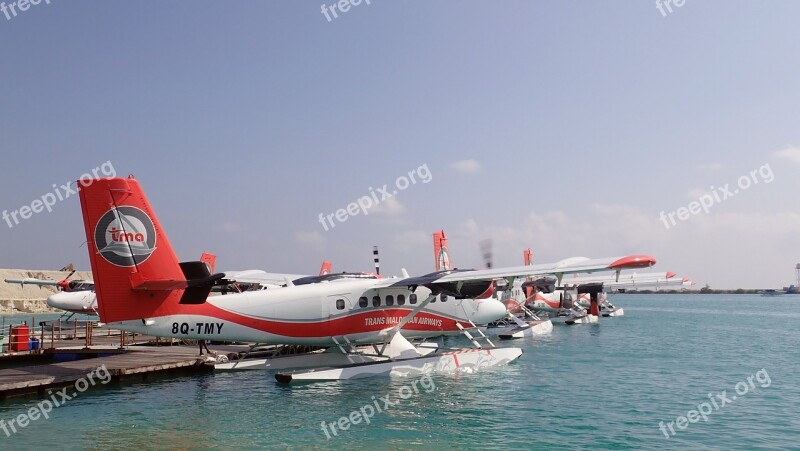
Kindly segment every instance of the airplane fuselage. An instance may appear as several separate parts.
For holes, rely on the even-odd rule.
[[[46,301],[49,307],[63,310],[74,313],[89,314],[96,314],[97,308],[97,299],[94,291],[70,291],[56,293],[48,297]]]
[[[334,337],[341,342],[345,336],[349,342],[364,343],[378,342],[391,337],[386,333],[431,294],[430,290],[420,286],[413,293],[407,287],[385,287],[381,280],[343,280],[296,286],[273,290],[254,291],[209,297],[204,304],[182,306],[180,313],[158,312],[157,316],[108,324],[112,327],[153,336],[252,342],[274,344],[331,345]],[[401,329],[407,338],[420,338],[460,332],[456,323],[469,327],[469,321],[479,324],[485,324],[505,316],[505,305],[494,299],[472,300],[457,300],[451,297],[444,301],[438,296]]]
[[[500,300],[509,306],[509,311],[514,312],[514,305],[523,305],[532,310],[539,312],[546,312],[550,314],[558,314],[573,307],[575,294],[561,287],[557,287],[552,293],[546,293],[541,291],[535,290],[528,296],[518,282],[512,288],[501,292]]]

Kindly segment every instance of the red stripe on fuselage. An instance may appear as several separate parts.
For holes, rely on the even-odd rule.
[[[345,335],[380,331],[394,326],[409,314],[411,309],[392,308],[380,309],[366,309],[362,311],[353,311],[345,316],[315,321],[280,321],[249,317],[241,314],[223,309],[209,303],[195,306],[184,306],[179,313],[187,315],[200,315],[215,318],[272,334],[298,338],[307,338]],[[403,330],[440,332],[445,331],[458,331],[457,320],[439,314],[423,311],[418,314],[403,326]],[[467,327],[468,323],[462,322],[462,326]]]
[[[560,308],[560,302],[556,301],[550,301],[540,294],[538,292],[534,297],[534,301],[541,301],[553,308]]]

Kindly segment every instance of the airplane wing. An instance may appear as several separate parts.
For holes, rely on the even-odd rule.
[[[604,287],[613,290],[625,289],[630,290],[658,288],[691,286],[692,283],[686,278],[673,278],[669,279],[647,279],[641,280],[637,279],[631,280],[621,280],[617,282],[604,283]]]
[[[57,286],[59,283],[59,281],[51,280],[45,280],[33,278],[26,278],[22,279],[4,279],[5,282],[11,284],[19,284],[24,285],[28,284],[40,286]]]
[[[254,283],[276,285],[285,285],[287,278],[290,280],[294,280],[305,277],[309,275],[288,274],[278,273],[271,273],[261,270],[245,270],[243,271],[233,271],[225,272],[224,280],[229,281],[232,283]]]
[[[647,273],[636,273],[626,274],[616,279],[612,276],[583,276],[565,277],[562,282],[563,285],[574,285],[599,282],[604,284],[604,288],[611,290],[626,289],[634,290],[639,289],[658,288],[691,285],[690,279],[677,277],[674,272],[664,272],[654,273],[651,272]]]
[[[655,258],[644,255],[632,255],[632,256],[598,259],[588,259],[575,262],[561,262],[554,264],[542,264],[492,269],[476,270],[448,275],[441,278],[438,282],[451,282],[471,280],[484,280],[514,277],[533,276],[552,274],[560,277],[566,274],[585,273],[649,267],[655,264]]]
[[[606,284],[615,283],[650,283],[665,282],[673,279],[677,275],[673,272],[650,272],[640,273],[634,272],[632,273],[626,273],[622,275],[618,279],[613,275],[581,275],[577,274],[562,278],[562,284],[567,285],[576,285],[586,283],[593,283],[598,282]]]
[[[612,271],[618,272],[624,269],[646,268],[655,264],[655,258],[645,255],[631,255],[622,257],[596,259],[578,258],[569,259],[557,263],[477,270],[453,270],[436,272],[417,277],[412,277],[395,281],[391,279],[387,280],[386,286],[405,286],[413,288],[419,286],[424,286],[436,292],[452,295],[461,298],[469,298],[478,296],[485,292],[494,280],[501,279],[512,281],[516,278],[546,275],[555,275],[559,280],[566,274]]]

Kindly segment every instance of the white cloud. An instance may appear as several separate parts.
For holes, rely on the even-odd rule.
[[[779,158],[786,159],[791,161],[797,164],[800,164],[800,147],[794,146],[788,146],[781,150],[774,152],[773,155]]]
[[[468,159],[455,162],[450,166],[457,171],[463,174],[472,174],[476,173],[480,171],[480,163],[473,159]]]
[[[295,233],[295,241],[300,244],[314,245],[318,245],[324,243],[325,239],[321,233],[317,231],[299,231]]]
[[[697,169],[705,171],[716,172],[720,171],[725,168],[725,165],[721,163],[717,162],[713,162],[709,164],[705,164],[696,166]]]
[[[243,230],[243,228],[241,225],[233,223],[224,223],[222,227],[224,231],[229,232],[239,232]]]
[[[694,189],[690,189],[687,193],[687,198],[689,198],[693,200],[697,199],[705,195],[713,194],[710,190],[706,189],[696,188],[692,188]]]
[[[390,216],[398,216],[402,214],[406,211],[406,207],[399,202],[395,197],[390,197],[373,206],[368,209],[368,213],[370,214]]]
[[[406,230],[392,236],[389,249],[399,253],[402,252],[406,252],[410,250],[414,252],[419,252],[426,248],[426,246],[431,246],[432,240],[431,233],[425,232],[421,230]]]

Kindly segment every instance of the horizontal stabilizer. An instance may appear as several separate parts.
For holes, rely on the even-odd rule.
[[[170,291],[208,285],[210,287],[216,284],[217,281],[221,280],[225,277],[224,273],[219,273],[202,279],[184,280],[150,280],[135,284],[132,288],[136,290],[165,291]]]
[[[212,288],[217,282],[226,276],[222,273],[211,275],[209,271],[209,267],[205,262],[199,261],[183,262],[179,263],[181,269],[186,280],[164,279],[148,280],[134,285],[133,290],[171,291],[183,289],[185,290],[179,303],[184,304],[200,304],[205,302]]]

